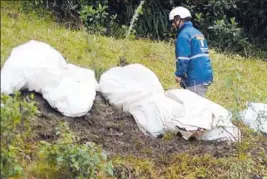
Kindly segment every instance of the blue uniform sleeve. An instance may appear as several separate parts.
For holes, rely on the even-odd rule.
[[[177,77],[186,78],[187,69],[190,58],[191,52],[190,39],[184,36],[180,36],[182,37],[178,37],[176,44],[176,70],[175,74]]]

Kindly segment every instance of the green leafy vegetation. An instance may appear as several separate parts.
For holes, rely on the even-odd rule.
[[[211,0],[196,1],[180,0],[176,0],[172,1],[168,0],[146,0],[142,8],[142,12],[135,25],[134,30],[136,36],[140,37],[163,40],[168,40],[174,36],[170,31],[170,25],[168,21],[168,15],[171,9],[175,6],[183,5],[189,9],[193,16],[193,24],[200,29],[209,40],[211,46],[223,51],[234,51],[247,56],[252,54],[255,55],[254,51],[258,49],[266,49],[265,40],[266,42],[266,23],[267,15],[265,2],[260,0],[255,1],[237,0],[225,0],[221,1]],[[96,1],[90,0],[68,0],[64,1],[44,0],[39,1],[23,2],[25,9],[33,9],[43,14],[43,10],[39,9],[43,7],[50,10],[60,21],[80,27],[85,26],[89,32],[121,38],[125,37],[125,27],[129,27],[136,8],[143,1],[138,1],[128,0],[124,1],[120,0],[100,0]],[[264,52],[257,55],[266,58],[266,53]]]
[[[95,144],[91,142],[88,142],[84,144],[79,144],[79,140],[74,133],[70,131],[67,123],[62,123],[56,128],[57,133],[56,134],[60,137],[53,143],[46,142],[41,140],[41,149],[40,153],[42,157],[52,165],[56,167],[60,171],[66,171],[70,174],[71,178],[96,178],[100,176],[104,177],[104,173],[111,176],[113,175],[113,167],[111,163],[107,161],[107,157],[105,153]]]
[[[18,12],[13,12],[9,9],[2,8],[1,46],[1,64],[2,66],[11,52],[12,48],[33,39],[43,41],[49,44],[63,55],[68,62],[88,68],[94,69],[99,77],[102,72],[118,64],[122,56],[130,63],[140,63],[153,70],[160,80],[165,89],[175,88],[178,87],[173,77],[175,67],[174,52],[174,44],[166,42],[156,42],[149,40],[141,40],[117,39],[110,37],[104,37],[99,35],[89,34],[82,30],[75,30],[67,29],[51,20],[44,18],[39,18],[32,14],[28,15]],[[238,95],[237,101],[240,108],[244,107],[246,101],[252,101],[267,102],[267,93],[265,89],[266,71],[266,63],[260,59],[252,56],[247,58],[232,54],[219,54],[215,51],[211,49],[210,53],[214,70],[214,84],[208,89],[208,98],[224,106],[229,109],[233,109],[237,106],[234,101]],[[10,17],[10,13],[17,14],[17,18]]]
[[[27,156],[26,147],[24,141],[28,139],[30,130],[30,124],[34,117],[37,112],[37,108],[34,103],[30,98],[27,102],[24,98],[23,100],[18,92],[12,97],[4,95],[1,95],[1,175],[3,178],[7,178],[11,176],[19,175],[23,174],[23,169],[19,161],[23,157]]]
[[[113,173],[115,178],[178,178],[225,178],[262,178],[267,176],[266,137],[259,133],[255,133],[248,129],[241,122],[233,121],[242,131],[242,141],[236,144],[231,144],[233,149],[229,151],[229,155],[217,156],[201,151],[197,153],[191,152],[162,156],[155,158],[131,156],[113,156],[109,159],[105,157],[105,153],[97,146],[92,143],[85,143],[79,142],[79,138],[63,123],[57,128],[58,134],[56,139],[52,141],[32,141],[30,133],[31,124],[37,114],[36,104],[29,100],[23,100],[18,94],[13,96],[1,96],[1,137],[1,160],[2,178],[12,177],[17,178],[35,178],[84,177],[108,178]],[[45,10],[42,17],[36,12],[30,11],[26,14],[19,4],[1,2],[1,68],[7,59],[13,48],[32,39],[38,40],[48,43],[62,54],[68,62],[95,70],[98,78],[105,70],[118,65],[122,57],[130,63],[140,63],[154,71],[165,89],[178,88],[173,76],[175,66],[174,53],[174,47],[172,43],[160,41],[128,39],[117,39],[113,37],[105,37],[98,34],[88,34],[86,30],[78,30],[68,29],[52,20]],[[259,59],[250,54],[245,58],[238,55],[227,53],[218,53],[214,50],[210,50],[215,79],[207,94],[208,98],[235,113],[244,109],[246,101],[250,101],[267,103],[266,78],[266,72],[267,64],[263,58]],[[228,31],[223,31],[222,21],[218,21],[214,28],[221,30],[225,37],[232,34]],[[169,134],[162,139],[167,142],[173,140],[176,136]],[[151,153],[148,147],[145,152]]]

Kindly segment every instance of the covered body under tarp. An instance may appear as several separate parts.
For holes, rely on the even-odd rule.
[[[209,140],[226,141],[224,140],[237,141],[240,139],[240,132],[238,128],[232,124],[231,119],[232,116],[230,112],[221,106],[188,90],[178,89],[169,90],[165,92],[160,82],[155,74],[151,70],[140,64],[134,64],[123,67],[114,67],[102,74],[99,84],[100,91],[109,102],[119,108],[121,108],[132,115],[140,128],[144,133],[149,134],[155,137],[159,135],[163,134],[167,131],[176,132],[180,132],[185,139],[188,139],[193,136],[200,140]]]
[[[232,124],[230,112],[221,106],[188,90],[182,89],[174,89],[165,91],[155,73],[146,67],[140,64],[133,64],[122,67],[115,67],[111,68],[102,74],[100,80],[99,85],[96,80],[94,71],[71,64],[67,63],[61,54],[49,45],[43,42],[32,40],[13,49],[1,70],[1,93],[8,94],[12,94],[16,91],[24,89],[42,94],[43,98],[47,100],[51,107],[57,110],[66,116],[75,117],[85,116],[92,108],[97,91],[101,92],[110,104],[122,109],[133,116],[140,130],[144,133],[156,137],[168,131],[176,133],[180,132],[185,139],[195,136],[198,140],[237,141],[240,139],[240,132],[238,128]]]
[[[60,53],[46,43],[32,40],[13,49],[10,55],[4,64],[3,68],[1,70],[1,93],[8,94],[13,94],[15,91],[24,90],[34,91],[40,93],[48,102],[51,106],[66,116],[75,117],[79,117],[85,115],[91,108],[93,104],[98,86],[95,76],[94,71],[76,66],[72,64],[68,64]]]

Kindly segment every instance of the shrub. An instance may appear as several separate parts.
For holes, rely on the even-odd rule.
[[[85,26],[89,31],[90,32],[96,34],[96,33],[101,34],[105,34],[107,30],[106,25],[108,23],[107,19],[108,15],[107,10],[108,7],[104,4],[105,5],[98,4],[98,6],[96,7],[91,6],[93,5],[83,5],[81,6],[81,10],[79,11],[80,17],[82,21]]]
[[[238,50],[243,50],[245,46],[247,49],[252,48],[247,46],[246,40],[254,45],[258,43],[263,50],[262,44],[264,44],[267,38],[266,34],[267,18],[267,4],[260,0],[253,1],[241,0],[224,0],[222,1],[212,0],[192,1],[186,0],[146,0],[141,15],[136,22],[133,30],[137,36],[146,37],[153,39],[168,40],[176,35],[170,33],[170,25],[168,21],[168,15],[172,7],[181,5],[187,7],[191,12],[193,16],[193,22],[195,26],[201,30],[214,47],[218,48]],[[140,4],[141,0],[121,0],[117,1],[99,0],[95,1],[91,0],[44,0],[36,1],[27,2],[27,4],[31,3],[35,8],[30,7],[29,9],[37,9],[41,6],[50,9],[61,19],[73,19],[78,25],[83,24],[90,32],[117,37],[124,37],[125,32],[130,23],[136,8]],[[229,37],[225,40],[225,34],[229,34],[229,32],[234,32]],[[217,35],[223,32],[224,35]],[[233,38],[234,40],[227,39]]]
[[[213,40],[210,41],[212,46],[216,47],[221,50],[225,50],[240,51],[246,48],[250,44],[247,42],[247,38],[245,38],[244,34],[241,28],[239,28],[237,23],[236,23],[232,17],[231,22],[231,23],[228,22],[224,20],[226,18],[220,20],[216,20],[214,24],[214,25],[208,27],[208,29],[212,32],[210,32],[213,39]]]
[[[95,178],[98,176],[113,175],[113,167],[111,163],[107,161],[107,157],[103,151],[98,147],[94,143],[88,142],[84,144],[79,144],[79,139],[70,130],[67,123],[61,123],[57,129],[56,127],[58,138],[54,143],[49,143],[42,140],[41,145],[40,156],[54,166],[56,166],[58,170],[63,171],[68,171],[72,177],[77,178],[88,178],[86,177]]]
[[[254,37],[251,38],[252,40],[256,37],[261,40],[259,41],[264,44],[267,38],[267,5],[266,1],[262,0],[249,1],[245,0],[235,0],[237,8],[234,13],[235,13],[239,24],[242,26],[246,33],[254,34]]]
[[[168,28],[170,24],[169,25],[168,17],[170,10],[166,9],[164,9],[159,0],[151,0],[146,2],[145,5],[143,9],[143,14],[140,18],[137,24],[136,30],[138,34],[156,39],[161,39],[165,37],[168,37],[170,29]]]
[[[29,129],[29,124],[37,112],[37,108],[34,102],[30,100],[35,96],[31,96],[31,99],[22,99],[18,91],[13,97],[1,94],[1,177],[6,178],[17,175],[21,175],[23,173],[23,169],[19,162],[20,157],[24,151],[23,149],[24,141],[28,136]]]

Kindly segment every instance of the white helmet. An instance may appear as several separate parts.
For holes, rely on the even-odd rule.
[[[188,17],[192,17],[190,11],[187,9],[181,6],[180,6],[178,7],[177,7],[171,10],[171,11],[169,15],[169,19],[170,21],[174,20],[174,17],[178,15],[181,17],[179,18],[183,18],[181,19]]]

